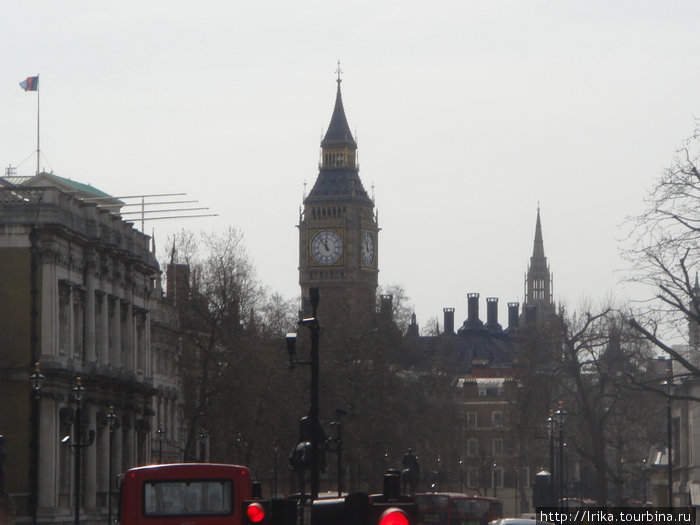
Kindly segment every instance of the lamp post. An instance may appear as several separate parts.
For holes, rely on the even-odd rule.
[[[279,444],[278,439],[276,436],[273,442],[273,468],[272,491],[272,496],[274,499],[277,495],[277,463],[279,448]]]
[[[109,432],[109,446],[108,473],[108,525],[112,525],[112,495],[113,491],[112,487],[113,471],[113,463],[112,459],[113,453],[113,442],[114,432],[118,425],[118,417],[115,413],[113,405],[110,405],[107,417]]]
[[[549,481],[550,497],[554,496],[555,501],[557,501],[555,485],[554,460],[554,427],[555,423],[554,416],[554,411],[550,408],[549,416],[546,421],[549,440],[549,464],[550,476]]]
[[[560,507],[565,497],[564,476],[564,427],[566,412],[563,408],[563,404],[562,400],[559,400],[559,405],[554,414],[559,430],[559,441],[558,445],[559,449],[558,473],[559,487],[558,495],[559,499],[559,505]]]
[[[492,475],[493,493],[493,497],[497,499],[497,485],[496,472],[497,464],[494,462],[491,467],[492,469]]]
[[[337,476],[338,498],[342,497],[342,480],[343,476],[342,469],[342,429],[341,416],[347,413],[341,409],[336,409],[335,414],[335,420],[331,421],[331,425],[336,427],[336,436],[335,440],[336,444],[337,464]],[[388,452],[384,454],[387,459]]]
[[[460,479],[460,492],[464,492],[464,461],[463,459],[459,459]]]
[[[32,524],[35,525],[37,521],[38,495],[39,459],[39,434],[40,402],[41,386],[45,377],[40,370],[40,362],[35,362],[33,372],[29,377],[31,385],[31,446],[30,487],[29,508],[32,519]]]
[[[165,432],[164,427],[163,429],[162,423],[159,423],[158,428],[156,432],[158,438],[159,448],[159,463],[162,463],[162,453],[163,435]]]
[[[75,449],[75,525],[79,525],[80,519],[81,470],[82,434],[82,423],[81,418],[83,393],[85,389],[82,385],[82,378],[78,376],[72,389],[76,403],[76,411],[73,436],[74,438],[72,443]]]
[[[207,443],[209,434],[205,427],[201,427],[199,435],[199,461],[204,462],[208,461],[207,454]]]
[[[673,440],[672,417],[672,400],[671,396],[673,383],[672,368],[671,361],[669,361],[666,378],[663,382],[662,385],[666,387],[667,406],[667,447],[668,451],[667,458],[667,475],[668,507],[673,507]]]
[[[311,437],[310,442],[311,446],[310,457],[311,485],[311,500],[317,499],[320,485],[319,460],[320,439],[322,434],[319,417],[320,411],[319,388],[319,351],[320,325],[317,318],[317,310],[320,299],[320,292],[318,288],[313,287],[309,289],[310,302],[312,307],[312,317],[302,319],[298,324],[309,328],[311,337],[311,352],[309,361],[300,361],[296,359],[295,347],[296,343],[296,333],[287,333],[286,342],[291,365],[299,364],[311,366],[310,408],[308,415],[311,427]]]

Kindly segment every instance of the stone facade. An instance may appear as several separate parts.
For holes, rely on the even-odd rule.
[[[79,376],[84,387],[80,409],[82,451],[80,508],[82,523],[104,523],[108,513],[110,461],[113,477],[127,468],[157,460],[162,438],[169,458],[177,459],[178,387],[174,370],[176,355],[168,329],[167,311],[162,308],[158,263],[149,249],[149,238],[118,216],[119,201],[90,188],[53,175],[41,174],[15,186],[5,183],[0,189],[0,361],[0,389],[7,408],[0,412],[0,431],[5,437],[7,510],[18,517],[36,514],[38,522],[73,523],[75,506],[76,402],[73,389]],[[30,376],[37,361],[45,378],[38,396],[30,395]],[[108,415],[112,406],[119,425],[110,432]],[[165,432],[156,434],[159,424]]]

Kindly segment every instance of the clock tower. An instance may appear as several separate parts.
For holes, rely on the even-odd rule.
[[[370,319],[375,309],[375,297],[378,280],[378,224],[373,200],[367,195],[359,176],[359,166],[357,160],[357,145],[347,123],[342,100],[340,70],[338,70],[336,101],[330,123],[322,141],[318,176],[309,194],[305,197],[298,227],[300,236],[299,267],[299,277],[304,311],[308,312],[309,288],[318,287],[321,294],[320,316],[337,314],[351,323],[363,323]]]

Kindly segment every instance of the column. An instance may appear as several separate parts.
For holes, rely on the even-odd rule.
[[[131,302],[125,304],[126,310],[125,321],[126,319],[126,327],[125,332],[126,336],[125,353],[125,358],[124,369],[131,371],[136,371],[135,353],[134,346],[135,346],[134,327],[134,315],[133,306]]]
[[[118,368],[122,366],[121,353],[121,304],[119,298],[110,296],[109,300],[112,307],[111,323],[112,343],[110,361],[113,368]]]
[[[94,258],[88,254],[85,262],[86,266],[85,279],[85,285],[86,289],[85,296],[85,325],[84,329],[86,335],[84,353],[86,363],[98,362],[98,355],[96,347],[95,334],[95,290],[94,263]]]
[[[97,493],[104,494],[104,498],[99,501],[99,506],[106,506],[107,502],[107,495],[109,487],[109,463],[110,459],[109,442],[110,432],[109,430],[108,419],[107,422],[98,433],[98,439],[96,443],[99,458],[100,470],[98,471],[97,486]]]
[[[82,484],[82,488],[84,495],[83,507],[88,511],[96,508],[97,474],[97,442],[89,446],[87,441],[88,435],[86,432],[83,452],[84,454],[83,459],[85,463],[85,478]],[[95,410],[91,407],[87,407],[84,413],[86,429],[94,429],[95,419]]]
[[[36,272],[41,275],[40,292],[41,296],[38,300],[40,304],[40,314],[41,325],[37,327],[41,335],[41,347],[39,351],[40,356],[56,356],[58,352],[58,283],[56,272],[56,266],[49,261],[47,264],[43,259],[52,257],[49,252],[43,252],[39,262],[39,267]]]
[[[107,366],[111,364],[109,352],[109,303],[107,293],[98,293],[96,299],[101,304],[100,313],[100,339],[98,342],[98,346],[99,364],[102,366]]]
[[[40,513],[45,509],[56,507],[58,490],[56,483],[58,463],[58,448],[60,439],[58,429],[58,406],[54,399],[43,396],[40,403],[39,436],[38,507]]]

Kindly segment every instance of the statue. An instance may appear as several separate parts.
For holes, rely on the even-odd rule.
[[[299,423],[299,439],[289,455],[290,466],[297,475],[299,486],[299,491],[303,500],[305,489],[305,471],[311,468],[311,459],[312,423],[309,416],[304,416]],[[327,439],[325,433],[321,427],[318,443],[318,463],[320,472],[325,472],[325,456],[324,451]]]
[[[411,496],[415,495],[416,490],[420,477],[420,468],[417,456],[413,452],[412,448],[409,448],[407,453],[404,455],[402,460],[403,468],[401,476],[403,482],[404,492],[408,492]]]

